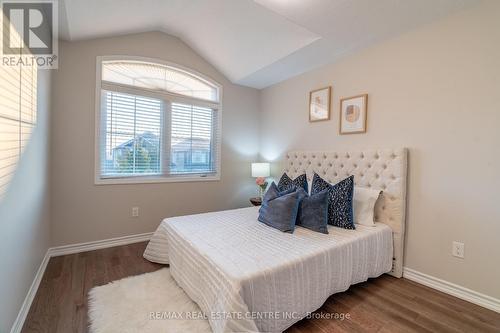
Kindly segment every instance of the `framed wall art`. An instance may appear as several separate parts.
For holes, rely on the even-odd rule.
[[[367,101],[368,95],[366,94],[359,95],[340,99],[340,119],[339,130],[340,134],[344,134],[365,133],[367,125]]]
[[[309,121],[312,122],[328,120],[330,119],[331,95],[331,86],[311,91],[310,93],[309,108]]]

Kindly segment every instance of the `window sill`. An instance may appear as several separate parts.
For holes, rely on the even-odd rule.
[[[94,184],[97,185],[108,185],[131,184],[143,184],[166,183],[171,183],[194,182],[203,182],[220,181],[220,175],[216,175],[214,176],[209,176],[203,177],[199,176],[195,176],[163,177],[154,176],[150,177],[137,177],[115,178],[96,178]]]

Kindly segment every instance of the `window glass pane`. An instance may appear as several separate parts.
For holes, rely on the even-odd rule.
[[[217,87],[203,79],[180,69],[165,65],[135,61],[103,61],[102,78],[105,81],[127,85],[142,88],[171,92],[186,96],[198,98],[211,101],[218,101],[218,91]]]
[[[170,171],[172,174],[191,173],[208,173],[215,172],[213,150],[214,126],[214,120],[215,110],[208,108],[176,103],[172,103],[171,118],[171,150]]]
[[[162,101],[157,99],[114,92],[103,91],[103,108],[102,113],[105,136],[105,147],[100,151],[105,153],[101,160],[101,170],[103,176],[138,175],[157,174],[161,173],[160,159],[162,111]]]

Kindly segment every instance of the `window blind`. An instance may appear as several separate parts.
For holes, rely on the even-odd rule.
[[[153,175],[161,173],[161,159],[160,155],[162,128],[162,100],[108,91],[102,91],[102,128],[105,134],[101,143],[101,152],[105,156],[101,156],[101,176],[106,177],[134,175]]]
[[[37,68],[35,63],[33,66],[25,66],[20,64],[16,66],[9,66],[1,64],[0,67],[0,199],[6,194],[8,187],[17,167],[19,159],[29,142],[31,134],[36,123],[37,101]],[[19,35],[12,31],[12,38],[20,39]],[[8,24],[6,19],[3,24]]]
[[[217,115],[216,111],[210,108],[196,106],[176,103],[171,103],[171,134],[170,171],[172,174],[195,173],[215,173],[216,169],[218,153],[216,150],[216,141],[218,137],[217,126],[213,126],[217,123]]]

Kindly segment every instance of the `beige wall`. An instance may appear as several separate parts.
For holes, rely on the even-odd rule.
[[[69,244],[153,231],[163,217],[246,206],[248,197],[255,194],[248,166],[259,151],[264,158],[275,159],[288,149],[353,149],[406,146],[410,149],[409,191],[406,266],[499,298],[500,269],[493,259],[500,257],[497,245],[500,232],[500,208],[495,190],[500,187],[500,178],[496,173],[500,166],[499,147],[500,89],[500,3],[486,0],[481,6],[454,15],[349,57],[342,61],[302,75],[259,92],[232,84],[177,38],[158,33],[149,33],[68,43],[60,42],[60,68],[55,74],[51,145],[52,153],[51,213],[52,245]],[[112,54],[134,55],[158,58],[189,67],[212,77],[224,85],[222,181],[214,182],[94,186],[94,128],[95,56]],[[368,133],[359,135],[338,136],[339,97],[369,93]],[[308,123],[307,106],[309,90],[331,84],[334,88],[332,121],[312,124]],[[454,239],[466,243],[466,259],[451,257],[451,243]],[[140,218],[131,218],[131,206],[140,206]]]
[[[318,69],[263,90],[261,96],[261,153],[264,158],[274,159],[288,149],[337,150],[363,148],[408,147],[410,151],[408,209],[405,266],[495,297],[500,299],[500,246],[500,208],[498,191],[500,186],[500,1],[487,1],[476,8],[455,15],[364,51],[335,64]],[[369,93],[368,132],[363,134],[339,136],[338,132],[339,98],[362,93]],[[318,123],[308,123],[308,91],[327,85],[333,85],[332,121]],[[451,257],[451,245],[453,240],[465,242],[465,260]]]
[[[61,42],[59,67],[54,76],[54,86],[51,146],[52,152],[52,163],[51,167],[52,185],[51,195],[52,245],[70,244],[154,231],[164,217],[249,206],[248,198],[256,193],[250,177],[250,164],[258,155],[258,120],[259,94],[257,90],[234,85],[228,81],[210,65],[178,39],[161,33],[146,33],[133,35],[76,42]],[[222,166],[221,181],[122,185],[94,185],[94,148],[96,57],[102,55],[131,55],[158,58],[188,67],[211,77],[223,85]],[[140,218],[131,218],[131,206],[140,206]]]
[[[0,201],[0,332],[9,332],[50,244],[48,172],[49,133],[50,79],[51,70],[39,70],[38,74],[37,95],[37,124],[23,153],[17,165],[15,172],[5,196]]]

